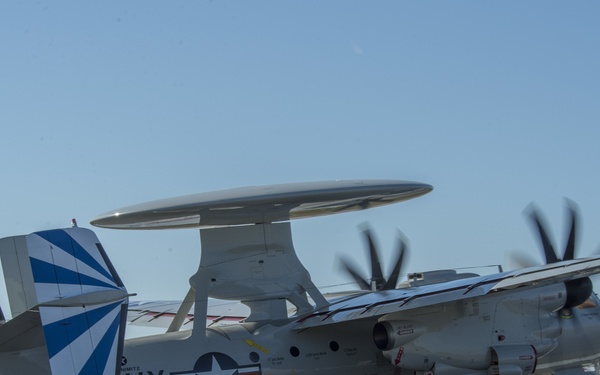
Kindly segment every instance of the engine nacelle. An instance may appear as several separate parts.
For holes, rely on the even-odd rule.
[[[373,339],[378,349],[384,351],[399,347],[415,339],[426,332],[426,328],[421,324],[413,321],[398,321],[393,320],[378,322],[373,329]]]

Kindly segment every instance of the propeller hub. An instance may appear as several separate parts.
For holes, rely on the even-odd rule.
[[[399,235],[398,247],[396,251],[397,257],[394,267],[388,278],[384,277],[377,247],[369,229],[363,229],[363,234],[366,240],[368,247],[371,270],[371,275],[370,279],[364,279],[352,264],[346,260],[342,258],[342,266],[344,271],[352,277],[362,290],[376,291],[396,289],[398,281],[407,247],[402,235]]]
[[[567,291],[567,299],[565,303],[565,308],[572,308],[580,305],[586,301],[590,297],[593,292],[593,285],[591,279],[588,277],[572,280],[565,282],[565,284]]]

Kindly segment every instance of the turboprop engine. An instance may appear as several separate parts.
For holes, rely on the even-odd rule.
[[[436,365],[444,365],[462,369],[463,373],[486,374],[489,369],[495,369],[497,374],[529,374],[534,372],[537,359],[557,347],[557,340],[561,333],[560,318],[556,312],[566,307],[569,297],[568,287],[562,282],[533,290],[525,289],[519,293],[503,294],[502,292],[489,294],[484,301],[476,298],[459,302],[455,301],[437,305],[424,314],[410,316],[405,312],[406,319],[380,321],[373,326],[373,339],[376,346],[390,362],[399,368],[415,371],[429,371]]]
[[[476,298],[439,304],[415,311],[414,315],[408,310],[401,314],[388,315],[373,326],[373,338],[375,346],[398,368],[413,371],[430,371],[441,366],[457,369],[456,374],[486,374],[490,371],[495,374],[534,374],[537,359],[549,353],[558,346],[558,340],[562,333],[561,316],[569,316],[569,311],[584,303],[593,293],[592,283],[588,276],[533,289],[523,288],[517,293],[504,293],[500,290],[489,292],[484,300]],[[541,218],[535,210],[530,213],[530,217],[539,235],[547,264],[551,264],[575,260],[575,241],[577,224],[575,207],[571,203],[569,210],[571,221],[566,244],[562,256],[557,254],[553,247]],[[433,286],[429,293],[435,292]]]

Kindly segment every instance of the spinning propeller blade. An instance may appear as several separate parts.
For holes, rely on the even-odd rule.
[[[367,228],[363,230],[363,234],[366,240],[368,247],[371,272],[371,278],[368,280],[364,279],[357,270],[355,266],[350,263],[347,259],[342,259],[342,268],[346,273],[350,275],[362,290],[388,290],[396,288],[403,264],[407,246],[403,236],[399,234],[399,244],[396,251],[397,256],[395,264],[390,275],[387,279],[384,277],[378,250],[370,229]]]
[[[574,202],[567,200],[567,208],[570,219],[570,227],[568,237],[562,257],[557,254],[549,238],[546,226],[536,208],[532,206],[529,216],[538,232],[543,251],[545,256],[546,264],[556,263],[562,261],[571,260],[575,259],[575,248],[578,220],[577,207]],[[593,286],[591,280],[586,277],[565,282],[567,290],[567,300],[564,307],[569,308],[577,306],[589,298],[593,290]],[[525,258],[521,258],[518,262]]]
[[[371,284],[375,283],[375,290],[381,290],[381,288],[386,282],[385,277],[384,279],[382,268],[380,262],[379,255],[372,236],[368,228],[362,231],[368,243],[371,266]]]
[[[569,238],[568,238],[563,257],[563,260],[571,260],[575,259],[575,246],[576,228],[577,214],[576,207],[573,202],[567,201],[568,206],[568,210],[570,215],[571,228],[569,232]]]
[[[401,232],[398,230],[398,247],[396,252],[397,254],[397,259],[391,274],[390,274],[389,278],[381,290],[386,290],[395,289],[398,284],[398,281],[400,274],[402,268],[406,245]]]
[[[554,248],[551,242],[545,229],[544,230],[545,226],[542,222],[537,210],[533,209],[530,214],[530,218],[536,226],[540,239],[545,257],[546,263],[547,264],[555,263],[559,261]]]
[[[358,285],[359,286],[361,290],[371,290],[370,283],[369,283],[365,280],[363,278],[358,272],[354,266],[346,259],[342,257],[342,269],[351,276]]]
[[[557,254],[550,240],[546,230],[547,225],[543,221],[537,209],[532,206],[529,216],[538,232],[546,260],[546,264],[556,263],[556,262],[575,259],[575,242],[577,230],[577,209],[575,203],[571,201],[567,201],[567,208],[570,219],[570,226],[568,238],[562,257]]]

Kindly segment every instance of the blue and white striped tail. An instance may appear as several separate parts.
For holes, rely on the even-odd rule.
[[[90,229],[74,228],[53,230],[33,233],[26,237],[35,291],[49,357],[52,375],[77,374],[88,375],[119,374],[121,361],[128,299],[127,292],[95,234]]]

